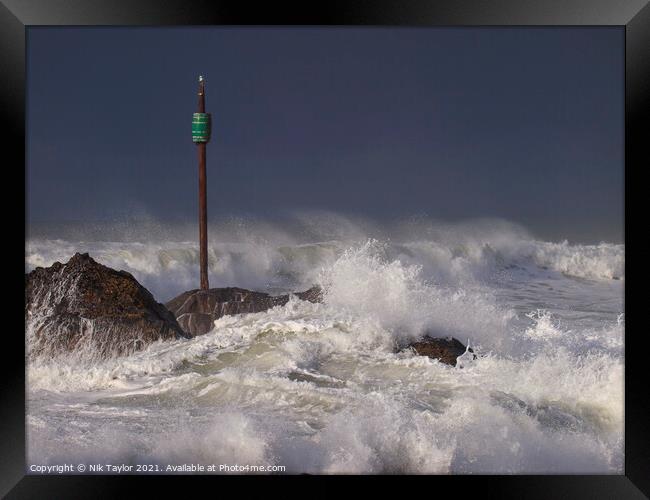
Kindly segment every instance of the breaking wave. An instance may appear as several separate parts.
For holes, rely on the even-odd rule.
[[[230,235],[221,227],[223,238],[211,245],[211,280],[213,286],[239,285],[257,289],[286,290],[320,284],[324,290],[323,304],[292,299],[285,305],[260,313],[221,317],[210,333],[193,339],[155,343],[135,354],[85,364],[74,356],[35,360],[29,363],[28,451],[31,462],[114,460],[123,463],[178,463],[284,465],[288,473],[621,473],[623,465],[623,343],[624,327],[622,281],[624,253],[623,245],[574,245],[536,241],[516,226],[483,222],[463,225],[402,227],[388,234],[344,220],[322,231],[310,230],[311,243],[286,230],[277,235],[267,227],[264,240]],[[32,239],[28,245],[26,268],[67,260],[74,251],[87,251],[103,264],[128,270],[161,300],[194,286],[196,279],[196,248],[189,242],[166,240],[153,243]],[[425,333],[453,337],[471,345],[478,356],[451,367],[399,348]]]
[[[517,270],[539,273],[548,270],[579,278],[596,279],[624,279],[624,245],[605,243],[594,245],[573,245],[566,242],[554,243],[535,240],[520,227],[501,221],[482,221],[453,225],[408,222],[390,227],[374,228],[367,223],[329,215],[323,222],[322,218],[302,220],[287,227],[243,221],[210,227],[209,270],[213,286],[238,286],[246,288],[284,291],[309,286],[316,282],[320,269],[331,265],[349,248],[373,239],[384,243],[386,256],[396,261],[421,266],[424,275],[439,283],[457,285],[471,281],[486,281]],[[113,228],[101,234],[112,235],[114,240],[85,240],[72,232],[71,239],[55,239],[33,236],[28,242],[26,250],[26,271],[66,260],[75,252],[88,252],[99,262],[110,267],[129,271],[160,300],[166,300],[195,285],[198,265],[198,245],[187,228],[175,231],[170,227],[165,235],[168,239],[145,243],[150,240],[146,231],[129,228],[127,240]]]

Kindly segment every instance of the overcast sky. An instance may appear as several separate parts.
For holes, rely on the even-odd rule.
[[[163,220],[196,220],[197,154],[191,139],[191,115],[196,109],[197,76],[206,75],[206,109],[213,114],[213,134],[207,150],[209,214],[273,217],[299,210],[327,210],[380,220],[413,215],[452,221],[477,217],[498,217],[520,223],[542,238],[578,241],[623,241],[624,31],[618,28],[199,28],[28,28],[28,222],[95,221],[144,214]]]

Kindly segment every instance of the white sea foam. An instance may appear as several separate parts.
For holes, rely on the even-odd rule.
[[[286,231],[266,243],[239,241],[214,245],[211,273],[212,283],[284,288],[321,284],[325,291],[323,304],[294,300],[266,312],[219,318],[210,333],[193,339],[156,343],[130,356],[92,362],[73,356],[33,360],[28,367],[28,451],[31,462],[46,463],[75,459],[109,458],[124,463],[285,464],[287,472],[334,473],[621,473],[623,465],[623,349],[622,282],[607,278],[623,277],[623,246],[606,244],[585,246],[539,242],[510,227],[430,227],[415,239],[409,228],[394,237],[370,238],[368,228],[333,218],[318,243],[303,243]],[[145,245],[133,242],[74,242],[59,240],[32,240],[28,246],[26,267],[67,260],[73,251],[87,250],[102,263],[131,271],[142,283],[175,293],[195,282],[196,251],[191,243],[164,241]],[[423,333],[469,341],[478,358],[464,357],[461,369],[398,348]]]
[[[238,286],[252,288],[286,288],[307,287],[316,281],[321,268],[330,266],[351,246],[359,245],[371,238],[386,242],[385,253],[392,260],[421,266],[424,277],[437,282],[453,285],[465,284],[473,280],[486,281],[518,268],[538,272],[544,268],[571,276],[593,279],[624,278],[624,246],[615,244],[575,245],[536,241],[520,228],[502,221],[486,221],[456,225],[405,224],[392,228],[376,228],[364,223],[330,215],[313,220],[302,218],[300,227],[292,229],[263,223],[233,224],[211,228],[209,265],[212,281],[220,286]],[[26,270],[50,265],[56,261],[65,262],[75,251],[88,252],[99,262],[114,268],[128,270],[161,300],[166,300],[195,285],[198,265],[198,247],[196,243],[177,238],[189,236],[184,230],[171,239],[142,243],[148,234],[131,229],[128,241],[93,241],[81,239],[51,239],[35,236],[28,241],[26,252]],[[143,238],[139,241],[133,239],[138,233]]]

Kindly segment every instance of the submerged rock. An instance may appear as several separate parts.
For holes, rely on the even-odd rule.
[[[194,289],[183,293],[166,303],[166,307],[173,313],[182,329],[189,335],[193,336],[205,334],[211,330],[215,320],[223,316],[237,314],[263,312],[273,307],[285,305],[289,301],[290,295],[272,296],[265,293],[252,291],[240,288],[229,287],[227,288],[214,288],[207,290]],[[309,290],[293,294],[302,300],[319,303],[322,299],[322,290],[318,287],[313,287]]]
[[[511,394],[496,390],[490,393],[490,398],[493,403],[513,413],[523,413],[529,417],[537,420],[541,426],[557,431],[563,430],[568,431],[585,433],[594,431],[594,424],[590,423],[590,419],[596,422],[600,420],[598,413],[592,411],[575,409],[559,401],[552,401],[535,404],[526,402]]]
[[[456,339],[451,337],[443,338],[436,338],[426,335],[423,338],[415,342],[410,343],[405,349],[413,349],[418,355],[427,356],[433,359],[437,359],[441,362],[449,365],[456,366],[457,358],[461,356],[467,351],[473,354],[473,351],[470,347],[469,349]],[[476,359],[476,355],[473,355],[473,359]]]
[[[51,355],[59,352],[85,350],[89,356],[101,358],[133,352],[154,341],[189,337],[178,324],[174,316],[161,304],[156,302],[151,293],[146,289],[128,272],[115,270],[98,263],[87,254],[76,253],[65,265],[58,262],[47,268],[37,268],[26,275],[25,302],[25,317],[29,356]]]

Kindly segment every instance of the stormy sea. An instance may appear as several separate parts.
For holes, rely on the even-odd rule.
[[[152,471],[184,464],[282,466],[281,473],[537,474],[546,473],[622,473],[624,460],[624,245],[612,243],[583,244],[541,241],[526,229],[505,221],[487,219],[446,224],[417,217],[385,225],[331,214],[294,218],[289,225],[237,217],[213,223],[209,229],[209,274],[211,287],[235,286],[274,294],[301,291],[318,284],[323,290],[322,304],[292,299],[265,312],[221,317],[209,333],[189,339],[156,342],[138,352],[101,361],[78,352],[27,360],[27,464],[97,463],[150,465]],[[30,226],[26,248],[25,272],[68,260],[75,252],[87,252],[102,265],[128,271],[162,303],[198,285],[197,226],[152,221]],[[455,338],[472,348],[476,356],[462,355],[454,367],[394,346],[427,335]]]

